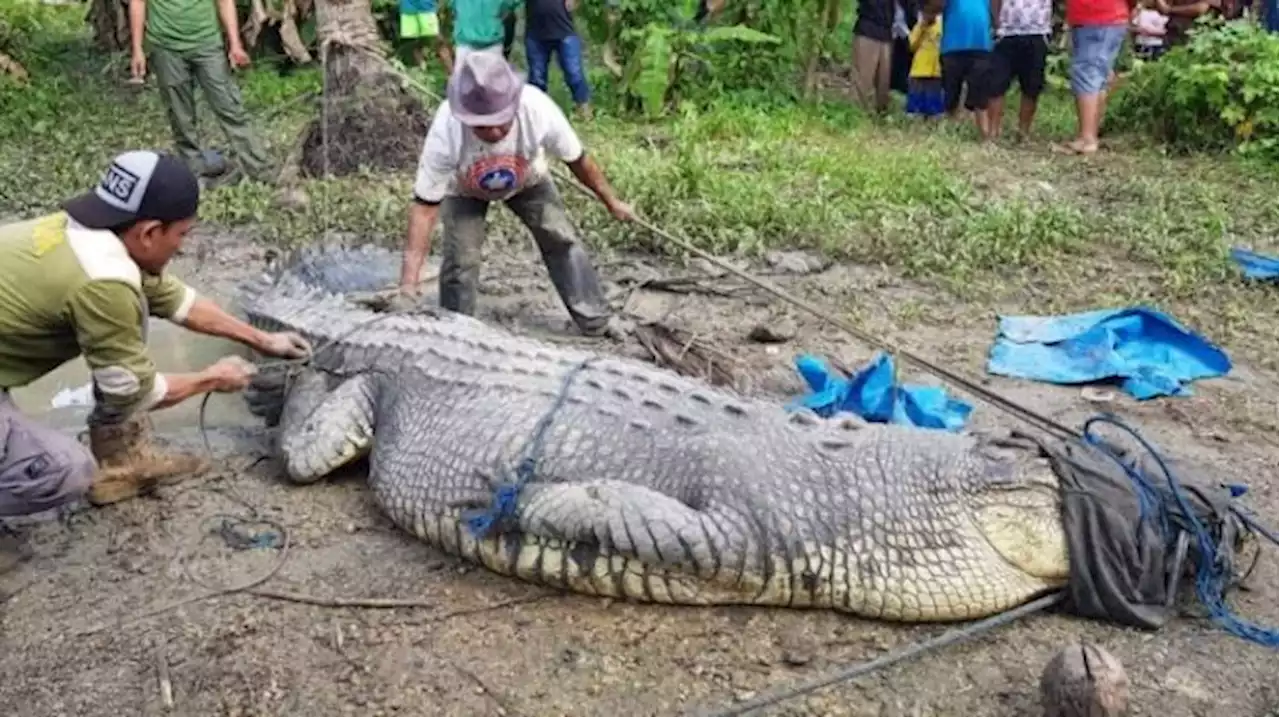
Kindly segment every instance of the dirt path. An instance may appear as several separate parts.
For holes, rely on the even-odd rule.
[[[822,612],[740,608],[702,609],[633,605],[549,592],[436,554],[383,519],[357,475],[309,487],[287,486],[272,463],[256,460],[265,450],[263,430],[249,424],[212,435],[224,468],[209,480],[165,488],[160,495],[33,527],[34,560],[0,582],[0,701],[13,715],[584,715],[675,715],[683,709],[727,704],[939,632],[940,627],[903,627]],[[1146,634],[1058,616],[1039,616],[963,645],[761,712],[775,715],[956,716],[1036,715],[1036,683],[1042,666],[1056,650],[1078,637],[1098,642],[1124,661],[1132,684],[1132,716],[1264,716],[1277,704],[1275,653],[1227,635],[1198,618],[1179,619],[1159,634]],[[1276,377],[1240,365],[1232,379],[1200,382],[1195,397],[1137,404],[1119,395],[1108,407],[1135,424],[1161,446],[1219,469],[1223,478],[1246,483],[1267,523],[1276,524]],[[971,375],[980,376],[995,323],[989,310],[975,310],[864,269],[835,266],[811,275],[800,256],[788,255],[773,277],[829,306],[844,308],[868,328]],[[799,351],[827,352],[856,367],[873,352],[749,291],[733,298],[640,290],[627,301],[631,310],[652,317],[667,314],[741,360],[747,390],[786,399],[801,389],[790,362]],[[214,530],[223,516],[271,520],[288,527],[292,555],[270,587],[324,596],[417,598],[430,607],[383,611],[317,607],[239,594],[195,603],[131,624],[111,623],[203,591],[182,577],[184,568],[217,586],[240,583],[269,570],[279,551],[234,548]],[[491,245],[482,300],[486,317],[554,339],[565,328],[564,314],[531,247]],[[1074,389],[992,378],[988,385],[1070,425],[1097,411]],[[201,285],[226,291],[252,268],[261,251],[227,236],[205,237],[206,263],[193,273]],[[1268,547],[1248,591],[1232,596],[1239,613],[1270,625],[1277,621],[1277,560]],[[745,338],[761,322],[796,336],[784,344],[758,344]],[[165,712],[156,675],[161,652],[171,675],[174,709]],[[656,271],[634,261],[602,261],[611,279]],[[977,402],[973,426],[1008,425],[1009,419]],[[198,445],[189,427],[169,431]],[[907,382],[935,383],[905,370]],[[698,272],[666,268],[665,276]]]

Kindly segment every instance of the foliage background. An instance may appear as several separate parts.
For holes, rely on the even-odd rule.
[[[1189,42],[1165,54],[1158,62],[1139,63],[1112,105],[1109,119],[1122,128],[1148,134],[1176,151],[1235,151],[1255,159],[1275,160],[1277,156],[1277,109],[1280,105],[1280,43],[1256,23],[1242,20],[1225,23],[1204,19],[1198,23]]]

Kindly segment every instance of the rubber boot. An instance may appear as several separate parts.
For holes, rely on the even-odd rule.
[[[130,499],[148,493],[160,484],[170,484],[203,472],[209,468],[209,462],[200,456],[164,448],[155,442],[150,415],[130,417],[121,423],[101,424],[89,424],[90,448],[99,468],[86,498],[93,505],[100,506]]]

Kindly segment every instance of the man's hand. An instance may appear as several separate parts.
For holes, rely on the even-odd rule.
[[[131,78],[136,82],[141,82],[145,80],[147,68],[147,62],[145,54],[142,52],[136,51],[132,53],[130,65]]]
[[[230,46],[228,50],[228,60],[232,67],[237,68],[242,68],[250,65],[250,57],[240,44],[237,43]]]
[[[311,354],[311,346],[302,336],[293,332],[280,332],[266,335],[264,339],[258,347],[261,352],[278,357],[294,359],[305,358]]]
[[[633,210],[629,204],[615,199],[606,206],[615,219],[622,221],[633,221],[637,218]]]
[[[387,304],[386,310],[393,313],[401,313],[413,310],[419,307],[421,299],[420,287],[414,285],[400,286],[399,289],[390,299]]]
[[[214,382],[213,390],[225,393],[237,392],[246,388],[257,371],[256,367],[241,357],[232,355],[221,359],[206,369],[206,373]]]

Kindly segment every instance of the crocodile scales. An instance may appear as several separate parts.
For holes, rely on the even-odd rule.
[[[266,329],[299,331],[318,347],[312,361],[285,382],[281,372],[263,371],[246,396],[252,411],[276,428],[275,445],[290,481],[312,483],[367,456],[370,487],[379,506],[401,528],[435,547],[504,575],[585,594],[682,605],[739,604],[836,609],[871,618],[916,622],[972,619],[999,612],[1061,587],[1070,575],[1057,479],[1046,459],[987,437],[864,422],[850,414],[829,419],[728,392],[643,362],[554,346],[445,311],[380,315],[350,297],[395,284],[400,258],[384,248],[304,249],[251,289],[244,307],[251,323]],[[464,523],[469,510],[487,507],[497,486],[509,480],[526,442],[563,389],[564,402],[549,425],[535,473],[520,494],[515,518],[490,537],[474,538]],[[564,379],[575,367],[581,371],[565,389]]]

